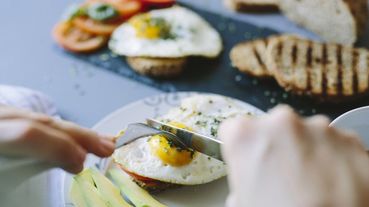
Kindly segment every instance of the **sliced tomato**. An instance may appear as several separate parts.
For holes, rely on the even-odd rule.
[[[96,21],[91,19],[87,17],[77,17],[73,19],[73,24],[74,22],[75,26],[86,32],[98,35],[105,35],[107,36],[111,34],[119,25],[118,23],[109,23]]]
[[[140,181],[147,182],[145,181],[150,182],[155,182],[156,180],[142,176],[136,174],[127,170],[120,164],[118,164],[120,168],[132,177]]]
[[[103,0],[105,1],[113,6],[118,11],[120,15],[126,18],[129,18],[134,15],[142,11],[142,4],[140,1],[136,0]]]
[[[164,8],[173,6],[175,4],[175,0],[140,0],[143,4],[145,8],[151,9]]]
[[[87,4],[95,3],[97,2],[110,4],[112,6],[119,12],[120,19],[122,20],[126,20],[135,15],[143,11],[143,6],[141,1],[139,0],[88,0]]]
[[[107,37],[99,35],[94,35],[86,32],[73,25],[73,23],[69,22],[60,22],[54,27],[53,34],[54,39],[64,48],[72,52],[92,52],[97,50],[104,46],[107,41]]]

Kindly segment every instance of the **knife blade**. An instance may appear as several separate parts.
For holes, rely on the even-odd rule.
[[[219,160],[223,161],[223,159],[221,153],[221,148],[222,142],[218,140],[208,136],[203,135],[184,129],[161,122],[157,120],[151,119],[147,119],[147,124],[152,127],[156,128],[156,129],[165,131],[175,135],[181,140],[179,141],[188,147],[202,153]]]

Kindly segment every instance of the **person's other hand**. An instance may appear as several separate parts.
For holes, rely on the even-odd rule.
[[[322,116],[316,116],[306,119],[299,118],[290,108],[282,106],[272,110],[269,115],[249,119],[245,118],[238,118],[227,121],[221,125],[219,132],[221,138],[224,142],[223,153],[229,168],[229,179],[231,192],[227,202],[227,207],[267,207],[271,206],[294,207],[305,207],[320,206],[365,207],[369,206],[369,159],[366,151],[355,135],[328,127],[329,120]]]
[[[93,153],[99,156],[104,157],[111,155],[114,149],[113,137],[105,136],[100,135],[88,129],[82,128],[72,123],[60,120],[56,120],[48,116],[6,106],[0,106],[0,154],[7,156],[31,157],[45,161],[54,166],[60,167],[72,173],[79,173],[83,168],[83,163],[87,153]]]

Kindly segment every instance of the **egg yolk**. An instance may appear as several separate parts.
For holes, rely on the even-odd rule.
[[[189,127],[184,124],[179,122],[172,121],[167,124],[178,128],[185,129],[191,131],[192,131],[192,128]]]
[[[175,167],[186,165],[191,162],[194,154],[194,152],[186,149],[181,149],[173,145],[168,139],[163,136],[159,135],[154,135],[149,139],[149,143],[151,150],[153,154],[161,159],[164,163],[173,166],[177,166]]]
[[[166,21],[162,18],[155,17],[155,18],[150,16],[149,14],[144,14],[132,18],[129,22],[132,25],[136,32],[136,36],[140,38],[153,39],[163,38],[166,39],[169,35],[170,37],[170,27]]]
[[[163,136],[159,135],[154,135],[156,136],[151,137],[149,141],[150,147],[152,152],[163,161],[163,162],[172,166],[181,166],[186,165],[192,161],[194,155],[194,151],[186,149],[182,149],[175,146],[168,139]],[[172,126],[180,128],[189,130],[191,131],[192,129],[184,124],[179,122],[169,122],[168,125],[172,125]]]

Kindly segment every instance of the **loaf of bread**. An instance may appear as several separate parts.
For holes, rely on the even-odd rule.
[[[279,7],[289,19],[319,35],[325,42],[337,43],[347,45],[351,45],[356,42],[358,38],[365,28],[368,17],[368,0],[280,0]]]

